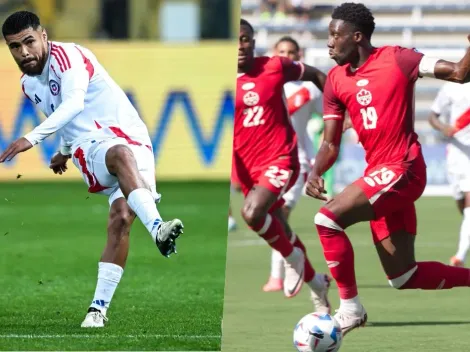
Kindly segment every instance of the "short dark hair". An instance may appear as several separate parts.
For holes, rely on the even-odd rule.
[[[240,20],[240,26],[244,25],[248,27],[254,35],[254,29],[252,25],[246,20],[242,18]]]
[[[366,36],[368,40],[370,40],[375,28],[374,18],[371,12],[364,4],[358,3],[344,3],[334,9],[332,15],[332,19],[342,20],[351,24],[354,25],[355,28]]]
[[[19,11],[10,15],[4,22],[2,28],[2,32],[4,39],[8,35],[13,35],[19,33],[24,30],[30,28],[34,30],[38,29],[41,25],[40,21],[37,15],[31,12],[27,11]]]
[[[283,36],[276,42],[275,47],[277,47],[280,43],[284,42],[288,42],[294,45],[297,51],[300,51],[300,47],[298,43],[295,39],[290,36]]]

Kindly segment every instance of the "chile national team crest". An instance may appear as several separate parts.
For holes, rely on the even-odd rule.
[[[50,80],[49,83],[50,90],[52,94],[52,95],[56,96],[59,95],[60,91],[60,86],[56,81],[52,80]]]

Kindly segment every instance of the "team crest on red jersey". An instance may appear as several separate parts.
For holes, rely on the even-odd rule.
[[[365,89],[361,89],[357,94],[356,96],[357,100],[361,105],[366,106],[370,104],[372,100],[372,96],[371,92]]]
[[[259,97],[258,93],[250,91],[243,96],[243,100],[246,105],[249,106],[253,106],[257,105],[259,101]]]
[[[52,94],[52,95],[57,96],[60,92],[60,86],[56,81],[52,80],[50,80],[49,83],[50,90]]]

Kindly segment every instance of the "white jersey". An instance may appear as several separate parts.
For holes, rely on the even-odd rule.
[[[452,191],[453,197],[458,200],[463,198],[466,193],[470,192],[470,84],[459,84],[450,82],[444,84],[440,90],[431,108],[431,110],[454,129],[454,133],[449,141],[447,149],[447,170],[448,178]]]
[[[140,144],[150,146],[151,142],[147,128],[142,120],[122,89],[118,86],[101,65],[91,51],[76,44],[72,43],[48,42],[48,60],[40,76],[31,76],[23,75],[21,82],[23,92],[48,118],[24,137],[34,145],[40,142],[57,131],[61,138],[61,149],[70,153],[77,149],[80,144],[92,140],[100,140],[117,137],[125,138],[130,144]]]
[[[431,110],[438,115],[454,128],[454,133],[449,142],[449,153],[455,153],[456,155],[463,154],[470,156],[470,84],[459,84],[450,82],[446,82],[441,88],[432,105]]]
[[[305,169],[305,165],[310,165],[315,155],[313,143],[307,132],[307,126],[314,112],[321,114],[322,112],[322,108],[321,91],[311,82],[294,81],[296,82],[289,82],[284,85],[284,93],[286,98],[289,115],[298,139],[298,151],[301,167]],[[307,170],[301,170],[305,172]]]

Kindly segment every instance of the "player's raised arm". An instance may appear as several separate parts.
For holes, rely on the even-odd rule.
[[[309,81],[313,82],[323,93],[326,80],[326,74],[321,71],[315,67],[303,64],[304,68],[303,75],[302,73],[301,80],[304,81]]]
[[[452,62],[440,59],[423,56],[423,57],[419,65],[419,72],[420,76],[425,76],[439,79],[462,84],[465,83],[470,82],[470,48],[467,48],[466,53],[459,62]],[[470,42],[470,34],[467,37]]]
[[[314,67],[306,65],[299,61],[293,61],[288,58],[284,57],[278,57],[280,58],[284,76],[286,82],[293,81],[311,81],[323,92],[326,80],[326,75],[321,71]]]
[[[324,138],[316,156],[312,171],[307,182],[307,194],[312,197],[322,200],[327,200],[323,195],[327,192],[324,188],[324,182],[321,176],[333,166],[339,155],[345,112],[345,107],[335,95],[333,89],[330,78],[326,80],[323,99],[324,103],[324,111],[323,115],[324,121]]]

